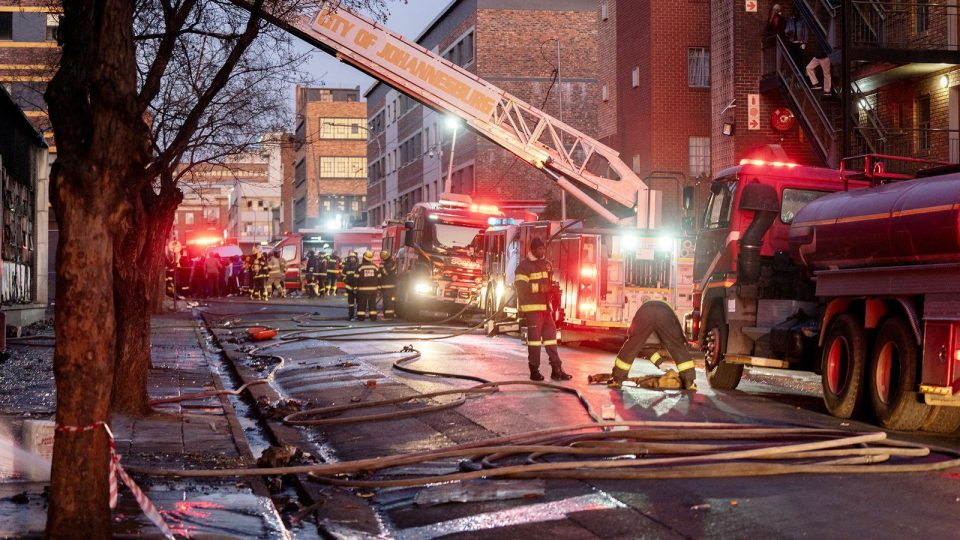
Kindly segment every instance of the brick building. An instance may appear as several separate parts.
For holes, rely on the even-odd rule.
[[[778,143],[792,162],[837,167],[842,157],[876,153],[955,161],[960,159],[960,54],[958,50],[958,10],[945,3],[852,0],[847,2],[802,0],[786,1],[760,0],[755,11],[748,11],[745,3],[732,0],[711,0],[713,66],[713,169],[732,164],[760,147]],[[812,89],[805,69],[815,49],[830,51],[833,88],[829,94]],[[799,28],[798,32],[776,36],[765,30],[774,3],[779,4],[789,23],[787,29]],[[725,124],[734,131],[732,136],[721,136]],[[816,69],[817,81],[823,83],[821,71]],[[790,43],[795,41],[805,46],[802,50]]]
[[[290,188],[291,198],[283,201],[291,201],[291,228],[294,232],[304,228],[329,227],[335,223],[337,228],[365,224],[367,163],[366,135],[367,104],[359,101],[359,89],[306,88],[297,86],[296,91],[296,103],[297,125],[294,137],[294,174]]]
[[[662,224],[670,226],[679,225],[680,187],[710,176],[710,96],[711,88],[710,55],[710,5],[704,0],[677,0],[650,2],[622,0],[599,0],[596,4],[598,25],[600,101],[598,108],[598,134],[601,141],[620,152],[621,157],[650,188],[662,192]]]
[[[417,37],[416,42],[505,90],[590,135],[596,135],[597,71],[597,17],[595,0],[455,0]],[[370,136],[367,147],[369,162],[368,204],[371,224],[403,217],[417,202],[437,200],[448,173],[452,135],[439,114],[380,82],[367,91]],[[479,200],[558,200],[560,191],[542,173],[517,160],[513,155],[468,130],[458,128],[451,176],[452,192],[469,194]],[[555,80],[558,38],[560,46],[560,84]]]

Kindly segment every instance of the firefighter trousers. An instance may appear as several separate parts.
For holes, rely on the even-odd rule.
[[[654,332],[658,337],[662,347],[666,348],[676,363],[681,379],[685,382],[693,382],[695,375],[695,365],[689,352],[684,334],[676,315],[667,305],[657,302],[651,302],[643,305],[631,325],[628,338],[617,354],[613,371],[613,378],[622,381],[627,377],[635,359],[643,350],[649,348],[647,341]],[[658,368],[660,363],[659,354],[655,353],[650,359]]]
[[[267,284],[268,276],[255,276],[253,289],[252,296],[254,298],[267,299]]]
[[[527,330],[528,362],[531,369],[539,369],[541,358],[540,350],[542,345],[546,350],[550,365],[555,371],[561,367],[557,346],[557,331],[552,312],[548,311],[524,312],[524,317]]]
[[[348,320],[353,319],[356,315],[357,299],[357,295],[353,287],[348,285],[346,288],[347,293],[348,311]]]
[[[279,297],[285,297],[286,293],[284,281],[284,276],[277,276],[268,278],[268,282],[266,287],[266,291],[267,296],[272,296],[274,291],[276,291]]]
[[[376,300],[377,292],[375,291],[358,291],[357,295],[357,319],[363,321],[366,317],[370,317],[371,320],[376,320],[377,314]]]
[[[390,319],[395,317],[395,306],[396,302],[395,291],[395,287],[391,286],[387,286],[381,290],[383,309],[384,319]]]
[[[335,272],[329,272],[329,270],[326,274],[326,280],[325,293],[328,295],[332,295],[336,294],[337,290],[337,284],[338,274]]]

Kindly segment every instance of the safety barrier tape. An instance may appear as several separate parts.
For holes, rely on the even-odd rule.
[[[118,501],[118,475],[131,491],[141,509],[151,522],[160,529],[165,538],[174,539],[174,535],[158,510],[130,476],[126,472],[120,464],[120,456],[116,451],[116,446],[114,436],[108,425],[101,420],[85,426],[74,426],[57,423],[55,430],[62,433],[83,433],[102,427],[106,430],[109,439],[110,459],[110,464],[108,476],[109,488],[109,508],[116,509]]]

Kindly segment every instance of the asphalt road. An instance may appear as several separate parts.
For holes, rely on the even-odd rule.
[[[960,508],[960,472],[869,475],[801,475],[724,479],[599,481],[547,480],[543,497],[432,505],[418,504],[429,488],[393,488],[359,492],[378,515],[378,530],[365,530],[353,520],[330,517],[326,528],[338,534],[379,534],[393,538],[519,538],[524,536],[566,538],[850,538],[957,537],[955,516]],[[439,336],[386,328],[383,323],[354,324],[348,329],[312,329],[300,324],[337,325],[345,310],[328,300],[320,304],[289,301],[285,305],[217,304],[209,312],[241,314],[233,326],[264,322],[285,331],[316,330],[315,336],[356,333],[351,341],[306,340],[270,349],[285,361],[270,368],[272,384],[279,393],[317,407],[471,386],[470,381],[409,375],[391,367],[403,345],[413,345],[423,355],[412,367],[500,381],[527,379],[526,349],[517,337],[468,334],[446,339],[417,340]],[[614,353],[592,349],[561,347],[564,366],[575,378],[564,385],[578,388],[598,413],[605,404],[614,406],[618,419],[744,423],[880,431],[868,424],[838,420],[826,414],[819,393],[819,375],[750,368],[736,391],[712,391],[698,366],[698,393],[636,389],[613,390],[587,383],[587,375],[611,370]],[[383,422],[302,428],[315,453],[330,461],[378,457],[443,447],[494,436],[591,421],[581,404],[569,395],[526,387],[513,387],[491,395],[470,400],[455,409]],[[960,451],[960,437],[897,433],[897,438]],[[456,471],[456,461],[428,463],[406,473],[440,473]],[[638,359],[632,375],[658,372],[652,365]],[[314,321],[289,321],[290,311],[314,313]],[[550,373],[544,357],[542,372]]]

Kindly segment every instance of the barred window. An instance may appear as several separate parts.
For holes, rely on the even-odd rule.
[[[702,174],[709,176],[710,172],[710,137],[689,137],[689,159],[690,177],[697,177]]]
[[[362,125],[367,121],[362,118],[340,118],[320,117],[320,139],[362,139],[366,138],[365,129]]]
[[[688,86],[696,88],[706,88],[710,87],[710,53],[709,48],[699,47],[688,48]]]
[[[639,85],[640,80],[639,71],[639,67],[635,67],[632,71],[631,76],[631,83],[632,87],[638,87]]]
[[[602,85],[601,93],[602,101],[608,101],[609,99],[608,84],[603,84],[605,85]]]
[[[366,157],[320,157],[320,178],[364,178],[366,175]]]

